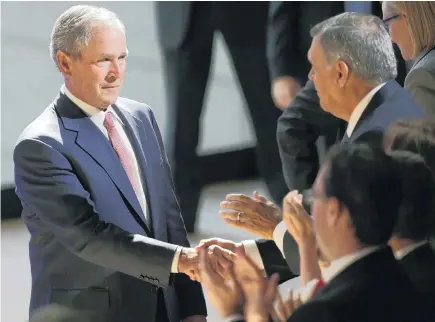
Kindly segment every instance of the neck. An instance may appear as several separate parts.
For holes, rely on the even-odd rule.
[[[345,121],[349,122],[350,119],[353,112],[359,104],[369,92],[375,88],[375,87],[364,82],[360,81],[355,81],[354,86],[350,86],[344,96],[345,97],[344,104],[345,104],[343,118]]]
[[[389,244],[393,250],[395,252],[399,251],[413,244],[423,241],[424,240],[417,241],[409,239],[404,238],[392,237],[389,242]]]
[[[65,86],[72,95],[82,101],[85,102],[85,100],[84,98],[72,83],[66,78],[65,81]]]
[[[343,242],[339,242],[336,244],[341,246],[337,247],[335,251],[331,253],[330,259],[331,261],[336,260],[345,256],[350,255],[359,251],[367,247],[367,246],[364,245],[356,241],[347,241]]]

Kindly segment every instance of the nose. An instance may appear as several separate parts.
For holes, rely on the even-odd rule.
[[[107,77],[115,80],[119,78],[120,74],[120,64],[118,60],[114,60],[116,61],[112,61]]]
[[[308,74],[308,78],[312,81],[313,79],[314,73],[312,68],[311,68]]]

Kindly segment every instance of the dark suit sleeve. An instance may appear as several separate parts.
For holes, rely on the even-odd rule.
[[[157,137],[164,165],[166,169],[168,185],[171,187],[172,192],[167,201],[167,214],[168,242],[186,247],[190,247],[190,244],[187,238],[187,234],[184,223],[182,219],[180,209],[175,194],[175,190],[168,160],[164,148],[160,131],[152,111],[149,109],[152,124]],[[207,316],[206,304],[201,286],[198,282],[191,281],[189,277],[184,274],[177,274],[175,277],[174,284],[178,299],[181,319],[195,315],[200,315]]]
[[[324,110],[320,107],[319,98],[312,82],[308,81],[304,88],[297,94],[288,108],[283,113],[278,121],[277,130],[277,137],[279,149],[283,167],[284,176],[289,190],[297,189],[301,191],[311,188],[317,174],[319,166],[319,160],[316,143],[317,139],[321,136],[325,136],[330,141],[336,140],[339,131],[343,129],[345,123]]]
[[[129,233],[112,224],[100,221],[98,213],[89,193],[75,174],[73,166],[65,156],[60,151],[59,142],[45,137],[21,139],[14,150],[15,180],[18,195],[22,201],[38,220],[43,230],[51,232],[57,240],[61,243],[70,251],[82,259],[107,268],[124,273],[161,287],[167,287],[171,281],[171,265],[175,252],[176,246],[140,235]]]
[[[315,301],[310,301],[298,308],[290,317],[286,322],[320,322],[318,321],[327,322],[335,322],[339,320],[335,317],[328,305],[323,302]]]
[[[266,274],[270,276],[275,273],[279,273],[279,283],[282,283],[297,276],[289,267],[286,261],[283,257],[280,251],[276,245],[274,241],[270,240],[258,239],[256,242],[258,248],[262,259]]]
[[[270,71],[272,80],[282,76],[291,76],[303,81],[307,76],[308,64],[299,49],[298,17],[300,9],[300,3],[297,1],[275,1],[270,3],[269,12],[269,19],[267,33],[267,53]]]

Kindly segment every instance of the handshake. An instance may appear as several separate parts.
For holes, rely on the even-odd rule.
[[[218,238],[213,238],[211,239],[203,240],[194,248],[187,248],[183,247],[180,254],[178,262],[178,272],[183,273],[189,276],[189,278],[195,281],[201,282],[200,265],[200,254],[201,250],[205,250],[206,256],[209,266],[225,279],[226,279],[229,270],[237,258],[237,254],[246,254],[242,243],[236,243],[232,241]]]

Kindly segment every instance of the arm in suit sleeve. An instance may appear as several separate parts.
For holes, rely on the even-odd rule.
[[[264,265],[264,269],[267,275],[270,276],[275,273],[279,273],[279,283],[282,283],[297,276],[297,274],[288,266],[286,261],[283,257],[281,252],[278,248],[273,240],[259,239],[255,241],[261,256]]]
[[[311,188],[317,174],[319,166],[319,159],[317,151],[316,141],[320,136],[337,137],[338,133],[344,126],[344,122],[321,108],[318,96],[312,81],[308,81],[304,88],[297,94],[288,108],[284,110],[278,121],[277,130],[277,135],[278,145],[283,167],[284,176],[289,190],[297,189],[301,191]]]
[[[332,322],[337,321],[337,317],[333,313],[327,303],[318,301],[309,301],[301,306],[296,310],[294,312],[286,322],[316,322],[320,321],[325,322]]]
[[[301,81],[307,78],[306,71],[309,69],[306,62],[305,53],[301,53],[299,49],[298,17],[300,9],[300,3],[296,1],[274,1],[270,3],[269,12],[269,19],[267,31],[267,53],[270,71],[272,80],[284,76],[291,76]]]
[[[20,140],[14,150],[15,180],[17,193],[24,204],[40,221],[41,226],[52,233],[56,239],[70,251],[82,259],[107,268],[124,273],[161,287],[167,287],[171,282],[171,265],[177,246],[139,235],[129,233],[112,224],[101,221],[89,193],[81,183],[68,159],[56,147],[60,144],[56,141],[46,137],[37,137]]]
[[[190,245],[182,218],[180,214],[180,209],[175,195],[175,191],[169,165],[162,140],[161,134],[154,116],[152,110],[149,110],[153,128],[158,140],[161,155],[163,160],[164,160],[163,165],[166,169],[168,185],[171,189],[171,191],[167,200],[167,215],[168,239],[171,243],[187,247],[190,247]],[[184,274],[176,274],[174,280],[174,284],[178,299],[181,317],[183,319],[190,316],[197,315],[207,316],[206,304],[200,283],[191,280]]]
[[[418,69],[411,70],[405,80],[405,87],[409,92],[420,108],[422,109],[426,116],[435,116],[435,73],[423,68],[416,68]]]

